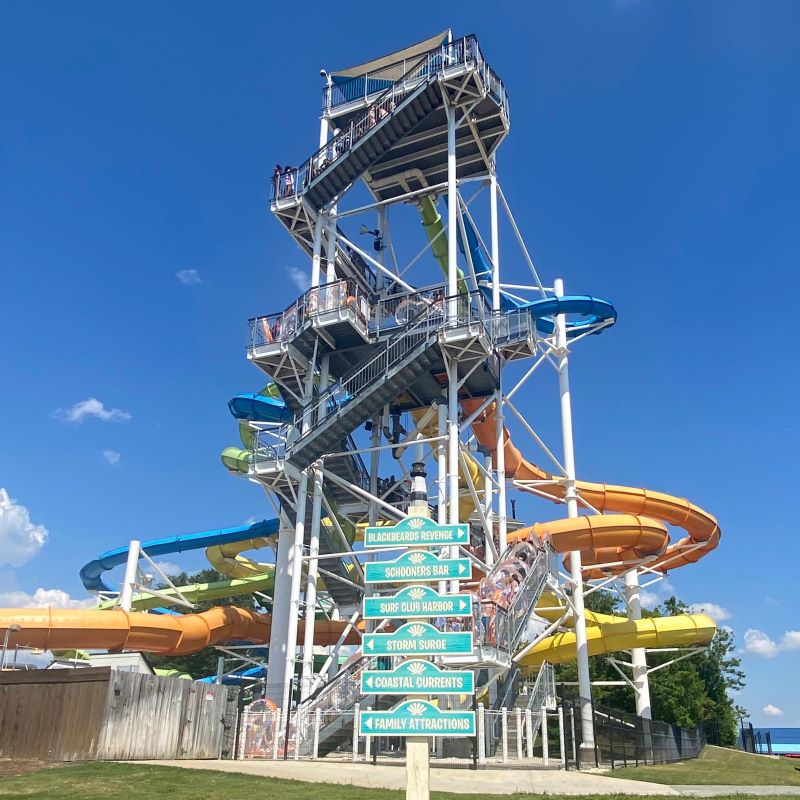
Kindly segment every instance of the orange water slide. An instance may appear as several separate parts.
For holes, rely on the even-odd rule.
[[[718,545],[721,533],[716,520],[712,515],[685,499],[641,488],[576,481],[576,488],[580,498],[599,512],[620,512],[607,516],[593,515],[536,524],[509,534],[509,541],[519,540],[534,535],[542,539],[549,537],[556,551],[565,554],[574,550],[580,550],[587,577],[600,577],[607,572],[602,565],[623,561],[648,560],[647,567],[663,571],[696,562]],[[504,427],[503,434],[506,477],[521,481],[546,481],[530,487],[519,485],[520,489],[543,494],[558,502],[565,497],[565,488],[559,477],[545,471],[524,458],[512,441],[508,430]],[[479,443],[496,454],[497,431],[494,402],[473,422],[473,430]],[[669,533],[664,523],[677,526],[686,531],[687,535],[676,542],[670,543]],[[473,413],[481,403],[481,399],[467,399],[461,402],[466,415]],[[621,572],[629,566],[615,568]]]
[[[271,630],[271,617],[233,606],[220,606],[201,613],[180,615],[127,612],[120,610],[81,610],[42,608],[22,608],[0,609],[0,640],[12,624],[21,626],[13,635],[13,645],[37,648],[45,650],[82,649],[129,650],[168,655],[183,655],[197,652],[207,647],[234,641],[244,641],[256,644],[268,643]],[[316,620],[314,642],[318,645],[334,645],[348,623],[344,620]],[[360,644],[361,638],[357,630],[351,630],[346,639],[346,644]],[[298,623],[297,643],[302,646],[305,626],[301,619]]]

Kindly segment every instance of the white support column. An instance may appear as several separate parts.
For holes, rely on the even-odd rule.
[[[300,596],[302,572],[302,560],[308,488],[308,473],[305,469],[301,474],[298,491],[296,513],[295,536],[290,552],[289,569],[291,577],[288,616],[283,693],[282,698],[282,707],[288,712],[290,705],[290,691],[293,678],[298,624],[300,613]]]
[[[449,524],[459,524],[459,438],[458,415],[458,376],[457,365],[447,356],[446,363],[448,379],[448,440],[448,492]],[[458,593],[460,582],[456,579],[450,581],[450,592]],[[454,545],[451,549],[451,558],[456,558],[458,554],[458,547]]]
[[[326,281],[329,283],[336,281],[335,261],[336,255],[336,238],[337,234],[336,211],[336,207],[332,206],[328,215],[326,230]]]
[[[479,765],[485,763],[486,757],[485,715],[485,707],[483,703],[478,703],[477,724],[477,736],[478,750],[477,759]]]
[[[270,658],[268,659],[266,685],[268,698],[283,708],[283,687],[288,681],[286,674],[286,654],[289,649],[288,630],[290,609],[291,577],[290,558],[295,535],[294,528],[290,526],[287,516],[282,512],[280,516],[280,524],[276,557],[271,629],[269,648]]]
[[[307,565],[307,580],[305,596],[305,622],[302,661],[301,700],[306,699],[310,693],[311,684],[313,679],[313,660],[315,617],[319,563],[318,559],[320,543],[320,533],[323,479],[321,469],[314,468],[312,511],[312,517],[309,547],[309,559]]]
[[[445,438],[447,431],[447,425],[448,407],[443,401],[438,404],[438,423],[437,434],[439,438],[437,445],[437,523],[442,524],[447,524],[448,517],[447,498],[447,450]],[[440,580],[438,584],[438,591],[442,594],[447,593],[447,580]]]
[[[493,486],[491,478],[492,472],[492,459],[490,454],[487,454],[484,459],[484,507],[486,519],[489,524],[489,530],[484,532],[487,538],[492,537],[495,523],[495,518],[493,510],[493,503],[494,497]],[[492,549],[487,543],[485,546],[484,559],[487,566],[491,567],[494,563],[494,557]]]
[[[500,309],[500,286],[499,247],[498,214],[498,206],[497,202],[498,188],[496,173],[494,171],[490,178],[490,208],[492,275],[492,308],[493,314],[497,314]]]
[[[311,278],[311,288],[320,286],[321,270],[322,231],[327,221],[321,213],[315,222],[313,234],[312,267]]]
[[[357,701],[354,706],[353,728],[352,751],[352,761],[355,762],[358,760],[358,751],[360,715],[360,705]]]
[[[565,766],[565,740],[564,721],[563,706],[559,705],[557,711],[558,715],[559,737],[559,750],[561,766],[563,769]]]
[[[523,757],[523,722],[522,709],[518,707],[515,710],[516,738],[516,756],[518,761],[521,761]]]
[[[572,596],[575,614],[576,653],[580,701],[582,749],[594,753],[594,732],[583,587],[582,564],[580,550],[569,553],[572,582]],[[566,323],[565,314],[556,316],[556,345],[558,349],[558,365],[564,463],[566,478],[566,490],[565,495],[568,518],[578,517],[578,500],[577,495],[568,361]],[[555,296],[560,297],[564,295],[563,281],[557,278],[554,284]]]
[[[634,648],[630,650],[635,694],[636,712],[638,716],[647,719],[652,719],[651,704],[647,667],[646,652],[644,648]],[[628,619],[634,621],[642,619],[639,579],[637,569],[632,569],[625,573],[625,589]]]
[[[533,730],[533,718],[532,709],[526,707],[525,714],[525,720],[527,735],[527,756],[530,760],[533,758],[534,739]]]
[[[132,603],[134,586],[136,582],[139,558],[140,556],[141,544],[139,540],[131,540],[129,546],[128,554],[124,576],[119,599],[119,608],[125,611],[130,612],[132,608]]]
[[[498,485],[498,504],[497,513],[498,535],[498,555],[502,556],[507,546],[507,509],[505,463],[505,447],[503,401],[502,387],[497,391],[495,404],[496,412],[496,477]]]
[[[313,745],[313,757],[316,761],[318,757],[319,751],[319,738],[321,723],[321,710],[319,707],[315,709],[314,722]]]
[[[506,764],[508,760],[508,744],[507,740],[508,732],[508,725],[507,716],[508,710],[504,705],[501,709],[501,727],[502,749],[502,763]]]
[[[447,293],[449,298],[447,313],[449,324],[453,326],[457,325],[458,304],[456,296],[458,291],[457,266],[457,220],[458,206],[456,170],[456,113],[454,108],[448,104],[446,108],[448,129],[447,134],[447,173],[448,227],[447,231],[448,241],[448,256]]]

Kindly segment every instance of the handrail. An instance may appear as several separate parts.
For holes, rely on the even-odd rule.
[[[329,140],[296,169],[286,169],[283,174],[276,174],[272,180],[271,202],[291,197],[296,199],[303,194],[312,181],[352,148],[354,144],[394,111],[400,101],[423,83],[437,78],[449,69],[474,62],[488,91],[493,95],[508,115],[508,99],[503,83],[485,61],[475,36],[471,35],[448,44],[444,44],[422,55],[418,61],[370,104],[360,118],[353,120]]]

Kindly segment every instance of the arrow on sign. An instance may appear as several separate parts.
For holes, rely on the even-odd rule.
[[[375,680],[371,677],[367,677],[369,678],[366,678],[366,685],[370,688],[372,688],[374,681]]]

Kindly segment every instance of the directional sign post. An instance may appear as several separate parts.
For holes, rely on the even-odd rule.
[[[442,695],[447,694],[472,694],[474,690],[474,674],[470,671],[442,670],[431,662],[417,659],[404,662],[394,670],[373,670],[363,671],[361,675],[361,693],[387,695],[426,694]]]
[[[427,586],[415,585],[404,588],[395,595],[366,597],[364,601],[364,619],[399,619],[449,617],[469,617],[471,613],[472,599],[469,594],[441,595],[434,589]]]
[[[415,516],[410,516],[393,527],[366,527],[364,538],[364,546],[368,549],[392,547],[412,547],[417,546],[434,547],[452,545],[466,545],[470,543],[468,525],[449,525],[439,524],[425,517]]]
[[[441,559],[432,553],[424,551],[412,551],[404,554],[392,561],[369,562],[365,566],[365,580],[366,584],[385,583],[402,583],[467,578],[471,573],[470,559]]]
[[[422,622],[412,622],[401,626],[392,633],[363,634],[363,652],[369,655],[448,655],[471,654],[473,650],[473,632],[454,632],[440,631],[432,625]]]
[[[402,702],[388,711],[364,711],[359,714],[359,734],[363,736],[377,735],[400,736],[424,736],[428,735],[470,737],[475,736],[475,714],[471,711],[440,711],[432,702],[413,699]]]

